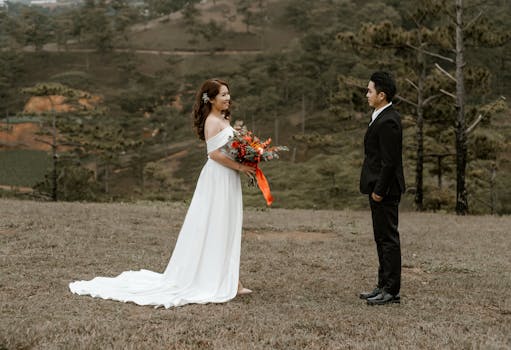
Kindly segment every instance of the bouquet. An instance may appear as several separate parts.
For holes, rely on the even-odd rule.
[[[267,161],[279,158],[279,152],[288,151],[288,147],[284,146],[270,146],[271,142],[271,137],[263,141],[258,137],[244,127],[243,127],[233,134],[234,135],[228,144],[229,154],[237,161],[243,164],[253,166],[256,168],[256,173],[255,178],[260,189],[266,201],[267,205],[271,205],[273,201],[273,198],[271,194],[268,181],[258,166],[261,161]]]

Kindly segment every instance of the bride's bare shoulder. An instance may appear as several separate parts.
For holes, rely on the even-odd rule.
[[[206,140],[214,136],[219,132],[226,127],[225,122],[224,122],[217,117],[211,115],[209,116],[208,116],[205,122],[205,128],[204,126],[205,136]]]

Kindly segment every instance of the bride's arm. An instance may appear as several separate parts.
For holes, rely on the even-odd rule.
[[[248,176],[255,173],[255,168],[250,166],[244,165],[233,160],[225,154],[220,151],[220,148],[209,153],[209,157],[215,161],[225,166],[230,168],[244,173]],[[215,118],[207,118],[205,124],[205,135],[207,139],[211,135],[215,135],[222,130],[226,125],[221,123]]]
[[[233,160],[225,154],[218,149],[209,153],[209,157],[215,161],[225,166],[230,168],[244,173],[248,176],[255,174],[255,168],[250,166],[245,165],[237,162]]]

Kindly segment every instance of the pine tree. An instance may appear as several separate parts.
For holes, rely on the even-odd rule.
[[[465,67],[464,50],[464,42],[468,37],[471,45],[493,47],[503,45],[509,38],[509,34],[492,32],[490,24],[479,15],[465,26],[463,22],[463,1],[456,0],[455,11],[443,9],[443,3],[435,0],[426,0],[415,6],[409,17],[413,26],[409,28],[395,26],[389,22],[383,22],[379,24],[364,24],[358,33],[344,32],[338,34],[338,39],[349,45],[359,54],[365,57],[377,57],[372,64],[390,68],[403,76],[408,76],[405,80],[416,92],[415,98],[400,94],[397,99],[414,107],[416,116],[416,162],[415,201],[417,209],[421,210],[423,206],[424,123],[424,115],[428,113],[428,108],[434,108],[437,113],[435,122],[445,128],[445,121],[453,118],[449,116],[454,110],[457,116],[454,122],[456,133],[456,162],[457,166],[456,209],[457,214],[465,214],[468,210],[467,195],[465,185],[465,172],[467,161],[467,128],[465,120],[465,103],[466,93],[465,80],[469,81],[472,88],[478,83],[479,87],[490,79],[488,69],[473,66]],[[451,74],[436,62],[440,60],[456,67],[456,74]],[[454,82],[457,94],[447,91]],[[387,49],[391,54],[382,54],[382,49]],[[439,92],[448,97],[439,98]],[[480,122],[476,120],[469,130]],[[455,19],[452,23],[448,22],[451,17]],[[449,99],[456,100],[453,104]],[[449,155],[444,153],[438,156]],[[434,101],[435,107],[430,103]],[[439,119],[438,112],[442,115]]]
[[[415,205],[417,210],[423,210],[424,192],[424,119],[425,109],[441,95],[431,87],[437,84],[434,69],[423,50],[437,43],[437,37],[438,33],[435,27],[438,12],[442,7],[441,2],[433,0],[422,1],[421,3],[408,11],[405,19],[408,25],[404,26],[396,26],[392,22],[386,21],[376,24],[369,23],[363,24],[361,28],[357,33],[347,32],[338,33],[337,37],[340,41],[348,45],[360,55],[368,58],[371,63],[376,66],[383,66],[395,72],[399,79],[401,86],[407,86],[411,88],[412,94],[404,88],[396,98],[400,102],[407,104],[411,113],[415,114],[415,124],[416,128],[415,137],[416,144],[415,157]],[[348,82],[347,77],[341,77],[341,81]],[[359,83],[360,88],[366,86]],[[408,112],[407,108],[403,112]]]
[[[467,128],[466,103],[467,94],[466,79],[470,77],[474,81],[478,82],[478,89],[480,89],[481,77],[488,75],[487,69],[468,69],[465,55],[467,46],[479,47],[496,47],[501,46],[511,38],[509,32],[496,31],[485,17],[482,3],[468,5],[468,1],[458,0],[453,0],[453,6],[445,11],[445,15],[449,17],[451,21],[444,31],[446,40],[442,48],[447,52],[454,52],[454,58],[453,55],[424,52],[430,55],[455,65],[455,73],[451,74],[446,70],[437,64],[438,69],[455,83],[455,94],[442,89],[443,93],[455,100],[456,118],[455,124],[456,146],[456,214],[461,215],[468,214],[468,195],[466,185],[466,171],[467,167],[468,143],[467,134],[478,125],[482,118],[478,118]],[[479,10],[478,14],[471,16],[467,9],[474,11]]]
[[[54,202],[58,200],[58,183],[59,161],[59,149],[63,146],[68,145],[68,141],[58,132],[57,123],[58,114],[53,98],[55,96],[62,96],[66,97],[68,103],[76,104],[78,99],[82,95],[79,91],[60,84],[49,83],[49,84],[40,83],[32,87],[23,89],[22,92],[31,96],[39,96],[46,97],[51,105],[49,115],[43,115],[43,124],[42,133],[50,136],[52,141],[48,141],[40,139],[38,141],[46,144],[51,147],[52,159],[52,167],[50,179],[51,185],[51,198]]]

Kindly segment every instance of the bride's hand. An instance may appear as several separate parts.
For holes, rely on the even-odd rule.
[[[239,171],[250,177],[254,177],[252,176],[255,175],[256,171],[256,168],[255,167],[242,164],[239,164],[238,171]]]

